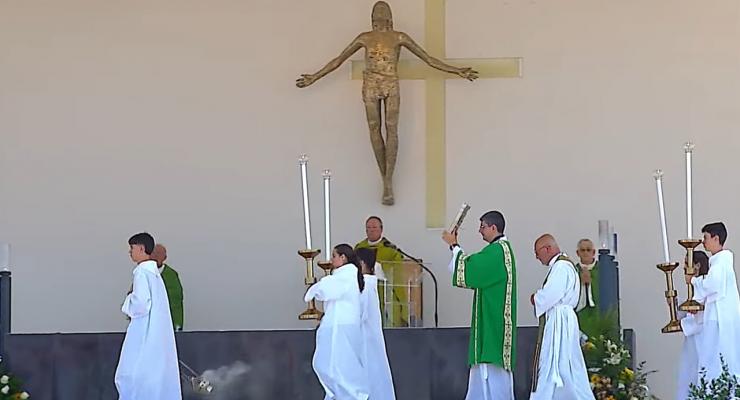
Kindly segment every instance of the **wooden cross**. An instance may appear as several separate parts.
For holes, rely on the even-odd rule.
[[[426,224],[428,228],[443,228],[448,222],[446,218],[446,184],[445,91],[447,79],[460,79],[459,76],[439,71],[428,66],[423,61],[416,59],[411,60],[405,59],[399,61],[399,79],[425,80],[426,92]],[[425,0],[425,35],[424,48],[430,55],[456,66],[468,66],[479,72],[479,78],[518,78],[522,76],[522,58],[450,59],[445,58],[446,37],[445,32],[445,0]],[[362,72],[365,68],[364,61],[352,61],[352,79],[363,80]]]

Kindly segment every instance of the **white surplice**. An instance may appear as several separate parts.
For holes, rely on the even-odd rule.
[[[133,270],[133,291],[126,296],[121,311],[131,319],[126,332],[115,377],[115,382],[119,395],[119,400],[141,400],[146,399],[169,400],[182,400],[177,352],[167,293],[155,261],[144,261]]]
[[[378,278],[373,275],[364,275],[365,286],[361,295],[363,342],[363,364],[368,375],[369,395],[371,400],[395,400],[395,394],[391,371],[387,357],[385,342],[383,333],[379,299],[377,288]]]
[[[705,305],[705,309],[703,313],[703,326],[700,338],[697,342],[699,369],[706,368],[708,379],[713,379],[719,376],[721,372],[720,354],[729,367],[729,371],[735,375],[740,376],[740,310],[740,301],[733,264],[733,254],[728,250],[723,250],[709,257],[709,269],[708,274],[702,277],[693,277],[692,282],[695,289],[694,299]]]
[[[369,395],[367,373],[362,363],[363,341],[361,322],[361,306],[357,267],[352,264],[345,264],[310,287],[305,296],[305,302],[314,299],[324,302],[324,314],[316,334],[316,347],[313,359],[313,368],[326,393],[325,399],[340,400],[367,400]]]
[[[580,280],[574,264],[565,260],[559,260],[559,254],[549,262],[549,271],[544,286],[534,294],[535,314],[538,318],[544,314],[546,318],[540,356],[537,391],[531,394],[530,400],[574,400],[595,399],[591,389],[579,340],[580,332],[577,317],[574,309],[578,304],[580,288]]]
[[[690,384],[697,384],[699,376],[698,359],[698,350],[697,343],[701,340],[702,320],[702,312],[695,315],[687,314],[682,317],[680,321],[684,338],[679,366],[678,385],[676,396],[676,400],[687,400],[689,392]]]

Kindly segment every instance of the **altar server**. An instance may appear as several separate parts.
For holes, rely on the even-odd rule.
[[[358,267],[352,247],[346,244],[340,244],[333,249],[331,261],[334,267],[332,274],[324,277],[317,283],[311,286],[304,297],[306,302],[315,299],[324,302],[324,314],[316,334],[316,347],[313,359],[313,368],[326,393],[325,400],[367,400],[369,395],[367,373],[362,363],[363,339],[361,324],[361,307],[360,294],[365,285],[362,273]]]
[[[368,375],[368,381],[371,400],[395,400],[394,388],[391,371],[387,356],[383,332],[377,284],[378,279],[374,274],[374,269],[376,258],[375,249],[361,248],[356,250],[356,255],[364,276],[365,287],[361,294],[363,342],[363,355],[362,360]]]
[[[131,258],[137,265],[133,272],[133,283],[131,291],[124,300],[122,311],[130,320],[122,347],[119,361],[115,375],[115,384],[119,394],[119,400],[141,400],[146,399],[169,400],[182,400],[177,351],[166,289],[158,270],[156,262],[150,259],[155,243],[153,237],[147,233],[140,233],[131,237],[128,242],[130,247],[129,253]]]

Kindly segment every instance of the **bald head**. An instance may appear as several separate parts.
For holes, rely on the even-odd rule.
[[[550,234],[547,233],[540,236],[535,242],[534,247],[536,258],[544,265],[548,265],[551,259],[561,252],[560,251],[559,247],[554,237]]]
[[[165,246],[164,246],[160,244],[156,244],[153,251],[151,255],[151,259],[155,261],[156,261],[158,266],[162,266],[167,258],[167,252]]]

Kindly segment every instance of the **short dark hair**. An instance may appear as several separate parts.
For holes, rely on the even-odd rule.
[[[505,229],[505,221],[504,217],[502,213],[498,211],[488,211],[480,217],[480,221],[484,223],[488,226],[496,226],[498,231],[503,234]]]
[[[727,231],[724,223],[720,222],[711,223],[707,224],[702,228],[701,233],[708,233],[711,237],[718,236],[720,245],[724,245],[727,237]]]
[[[364,263],[369,269],[369,274],[374,274],[374,267],[376,260],[376,256],[377,250],[372,248],[360,248],[355,250],[355,255],[357,259],[360,264]],[[361,268],[361,265],[357,265],[358,268]]]
[[[373,219],[378,221],[382,230],[383,226],[383,222],[381,218],[373,215],[373,216],[368,217],[365,222],[366,225],[370,220],[374,220]]]
[[[144,250],[147,255],[151,255],[154,249],[155,245],[155,241],[153,237],[149,233],[144,232],[138,233],[132,236],[128,241],[129,245],[144,245]]]
[[[709,260],[707,254],[703,251],[696,251],[696,249],[693,253],[693,262],[694,268],[698,268],[698,275],[703,276],[708,274],[709,266]]]

